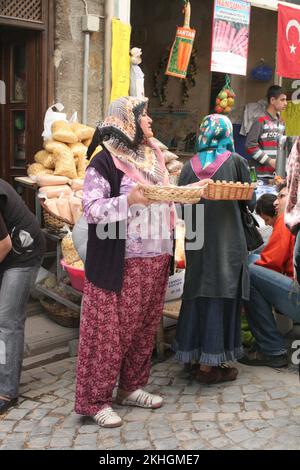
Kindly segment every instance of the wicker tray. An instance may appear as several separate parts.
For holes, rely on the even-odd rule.
[[[217,181],[209,184],[205,187],[203,195],[204,199],[217,200],[249,200],[252,198],[254,189],[255,189],[255,184],[236,182],[237,183],[222,181]]]
[[[46,228],[47,228],[52,231],[57,232],[61,231],[66,224],[72,227],[74,224],[69,221],[58,216],[49,210],[42,199],[39,199],[43,212],[44,221]]]
[[[173,301],[167,302],[164,303],[163,314],[164,315],[170,318],[176,319],[178,318],[182,302],[181,298],[180,300]]]
[[[46,311],[49,318],[58,324],[65,327],[74,328],[78,328],[80,321],[80,314],[77,312],[54,301],[50,301],[40,298],[40,302],[42,306]]]
[[[139,189],[143,192],[143,195],[147,198],[152,200],[163,201],[167,201],[180,203],[184,204],[193,204],[198,202],[201,198],[202,193],[204,187],[172,186],[173,185],[168,186],[148,185],[138,184]]]

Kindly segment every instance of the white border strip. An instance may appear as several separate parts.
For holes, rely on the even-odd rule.
[[[278,10],[278,4],[281,4],[285,6],[291,7],[296,9],[300,9],[300,6],[289,2],[283,2],[276,0],[250,0],[251,5],[255,7],[276,11]]]

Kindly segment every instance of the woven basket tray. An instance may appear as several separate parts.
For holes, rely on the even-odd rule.
[[[193,204],[199,202],[204,187],[171,186],[173,185],[168,186],[148,185],[139,184],[138,187],[143,193],[145,197],[152,200],[163,201],[175,202],[185,204]]]
[[[182,302],[182,300],[175,300],[177,301],[166,302],[164,303],[163,314],[164,315],[170,318],[176,319],[178,318]]]
[[[208,183],[204,191],[203,196],[205,199],[216,200],[249,200],[252,198],[254,189],[255,189],[255,184],[251,184],[238,182],[237,183],[222,181],[217,181],[213,183]]]
[[[79,326],[80,318],[80,314],[77,312],[56,302],[52,302],[44,299],[40,299],[40,302],[44,309],[46,310],[47,314],[53,321],[62,326],[72,328],[76,328]]]
[[[42,199],[39,199],[41,206],[43,210],[43,215],[46,228],[53,231],[58,232],[56,231],[61,231],[65,225],[66,224],[67,224],[72,227],[74,225],[71,222],[58,216],[49,210]]]

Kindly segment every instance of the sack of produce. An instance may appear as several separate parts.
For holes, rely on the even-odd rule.
[[[69,146],[72,152],[74,157],[78,157],[81,156],[86,157],[87,147],[80,142],[77,143],[71,144],[69,144]]]
[[[41,187],[48,186],[52,186],[65,185],[69,183],[69,178],[63,176],[47,175],[38,175],[36,179],[36,181],[37,185]]]
[[[214,109],[216,113],[221,114],[229,114],[232,110],[235,104],[235,99],[236,95],[230,84],[230,78],[227,74],[226,77],[225,84],[224,86],[218,94],[216,98],[215,107]]]
[[[87,140],[92,138],[95,131],[95,129],[91,127],[79,123],[73,122],[75,123],[71,123],[70,126],[71,130],[75,133],[79,141],[82,141]]]
[[[59,186],[49,186],[41,187],[39,190],[39,197],[48,199],[53,198],[58,198],[61,194],[67,196],[72,194],[72,191],[69,185],[61,185]]]
[[[55,140],[51,138],[44,141],[44,147],[49,153],[53,154],[54,152],[59,153],[64,151],[68,151],[69,149],[68,145],[61,142],[55,141]]]
[[[54,199],[46,199],[45,202],[46,207],[50,210],[49,211],[58,216],[60,216],[60,214],[58,210],[56,202],[57,202],[57,199],[53,198]]]
[[[69,198],[69,204],[72,216],[73,222],[74,224],[78,221],[81,216],[83,211],[82,208],[82,200],[79,198],[74,196]]]
[[[35,162],[38,163],[42,164],[45,168],[54,170],[53,169],[55,168],[55,164],[54,159],[52,154],[45,150],[41,150],[36,153],[34,157]]]
[[[70,124],[64,121],[54,121],[51,126],[52,134],[53,138],[58,141],[65,143],[74,143],[78,142],[78,138],[76,134],[73,132]]]
[[[53,174],[53,170],[47,169],[40,163],[34,163],[30,165],[29,165],[27,169],[27,172],[28,176],[32,177],[36,177],[37,175],[44,174]]]
[[[81,260],[80,259],[79,255],[77,252],[74,246],[72,238],[72,233],[70,232],[62,239],[61,243],[61,247],[63,258],[65,262],[67,265],[71,265],[76,262]]]
[[[78,178],[83,178],[85,177],[86,167],[87,169],[88,162],[85,157],[85,156],[82,155],[77,157],[77,172]]]
[[[60,176],[65,176],[71,179],[77,178],[77,173],[76,166],[73,155],[71,150],[68,146],[67,149],[62,152],[54,152],[55,160],[55,169],[54,174]]]
[[[69,202],[69,197],[66,197],[61,194],[56,203],[57,207],[60,217],[72,224],[73,224],[73,218]]]

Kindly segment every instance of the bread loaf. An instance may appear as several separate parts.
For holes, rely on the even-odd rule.
[[[71,179],[77,178],[76,164],[75,163],[71,149],[68,146],[66,150],[58,152],[54,151],[55,159],[55,169],[54,174],[60,176],[65,176]]]
[[[51,127],[53,138],[58,141],[65,143],[75,143],[79,140],[77,136],[73,131],[69,123],[68,123],[64,121],[54,121]]]
[[[39,190],[39,196],[45,198],[55,198],[60,196],[61,194],[66,196],[72,194],[72,192],[71,188],[67,185],[62,185],[58,186],[49,186],[41,187]]]
[[[92,138],[95,131],[95,129],[91,127],[78,123],[71,123],[70,126],[71,130],[75,133],[79,141],[87,140]]]
[[[33,176],[35,176],[43,174],[53,174],[53,170],[47,169],[40,163],[34,163],[30,165],[29,165],[27,169],[27,174],[32,177]]]

